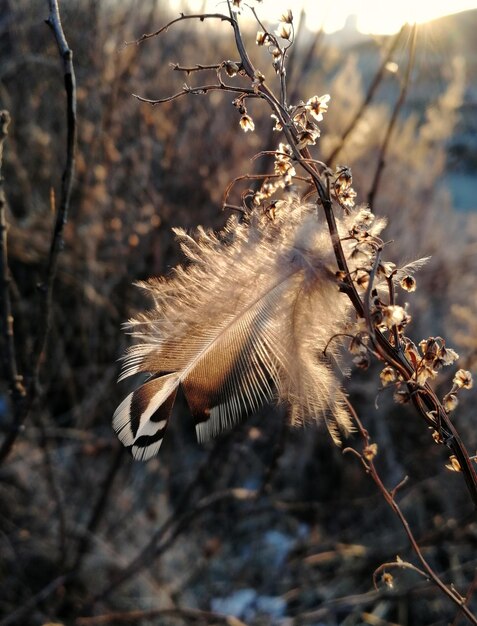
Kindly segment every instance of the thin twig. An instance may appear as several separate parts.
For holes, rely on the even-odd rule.
[[[411,42],[409,56],[405,74],[401,87],[399,96],[393,109],[385,135],[379,154],[376,171],[368,195],[368,204],[373,209],[383,170],[385,166],[385,158],[393,131],[398,118],[399,113],[405,101],[410,81],[412,71],[414,64],[417,34],[417,24],[415,23],[412,30],[411,37]]]
[[[61,193],[49,255],[46,279],[41,287],[43,302],[40,312],[37,338],[34,350],[34,356],[36,360],[33,373],[33,383],[38,384],[40,366],[50,330],[54,283],[58,265],[59,256],[63,247],[63,230],[67,221],[74,179],[76,143],[77,139],[76,104],[76,82],[73,61],[73,52],[69,47],[62,28],[57,0],[48,0],[50,13],[46,23],[52,29],[63,64],[64,81],[66,96],[67,135],[66,140],[66,162],[62,177]]]
[[[264,180],[271,179],[269,180],[277,179],[281,177],[281,175],[275,174],[247,174],[236,177],[232,180],[227,186],[224,192],[222,202],[222,206],[225,207],[228,201],[228,199],[233,189],[237,183],[244,181],[251,181]]]
[[[27,387],[27,398],[17,393],[17,401],[14,411],[14,419],[11,429],[5,438],[0,449],[0,463],[7,457],[29,412],[38,394],[40,369],[50,330],[54,283],[57,270],[59,256],[63,246],[63,230],[67,220],[74,178],[76,139],[77,132],[76,125],[76,85],[73,61],[73,54],[67,43],[62,27],[57,0],[48,0],[49,8],[49,16],[46,22],[53,31],[63,64],[64,80],[66,95],[67,136],[66,143],[66,163],[62,178],[61,196],[51,243],[45,281],[40,287],[41,304],[39,318],[36,322],[37,332],[31,359],[32,365]]]
[[[174,544],[178,538],[190,525],[193,520],[212,507],[226,499],[241,501],[256,500],[258,491],[241,488],[231,488],[219,491],[203,498],[197,503],[189,508],[179,517],[176,512],[166,521],[145,547],[117,577],[103,590],[92,599],[92,604],[103,600],[110,595],[112,591],[116,589],[152,563]]]
[[[324,30],[322,26],[315,34],[305,54],[301,65],[295,72],[294,70],[297,65],[292,63],[291,73],[289,64],[287,74],[290,82],[294,79],[295,75],[298,77],[293,88],[292,89],[290,97],[290,102],[294,102],[298,100],[303,79],[304,79],[316,62],[318,47],[324,39]],[[299,32],[304,22],[300,17]],[[297,33],[297,40],[299,40],[299,33]],[[292,49],[296,51],[296,48]]]
[[[204,95],[212,91],[220,91],[220,90],[234,93],[243,94],[248,97],[258,97],[256,93],[252,89],[236,87],[224,84],[211,84],[207,85],[201,85],[196,87],[186,86],[180,91],[168,97],[159,99],[152,99],[143,97],[136,94],[131,94],[133,97],[142,102],[150,104],[154,106],[160,104],[167,103],[187,95]]]
[[[80,540],[78,545],[76,557],[71,569],[74,572],[78,572],[90,545],[92,536],[98,526],[101,519],[106,509],[108,498],[121,465],[125,450],[125,447],[119,446],[114,454],[101,486],[98,496],[91,511],[90,519]]]
[[[47,484],[50,491],[51,498],[55,504],[56,510],[56,518],[58,521],[58,555],[57,562],[59,567],[62,568],[66,562],[67,558],[67,549],[66,540],[67,536],[66,525],[66,515],[64,503],[63,494],[59,485],[50,447],[50,443],[46,434],[46,429],[42,419],[37,418],[39,417],[35,413],[33,420],[39,429],[40,435],[39,439],[44,461],[42,469],[44,471]]]
[[[0,111],[0,295],[2,346],[3,371],[8,384],[11,397],[15,424],[19,423],[20,417],[24,411],[26,391],[18,372],[14,336],[14,323],[11,304],[10,291],[11,276],[8,264],[7,233],[7,227],[6,211],[7,203],[4,188],[4,181],[2,173],[4,143],[7,136],[10,117],[8,111]],[[12,434],[6,436],[4,444],[0,450],[0,461],[5,455],[4,449],[5,443],[10,441]]]
[[[468,589],[465,597],[464,604],[467,606],[470,602],[474,594],[477,589],[477,567],[474,573],[474,577]],[[461,610],[459,609],[452,623],[452,626],[457,626],[457,624],[461,615]]]
[[[190,14],[181,13],[179,17],[172,20],[163,27],[151,33],[144,34],[136,40],[124,42],[124,46],[138,45],[147,40],[158,36],[169,29],[173,25],[179,22],[190,19],[196,19],[202,22],[208,19],[218,19],[222,21],[232,22],[231,18],[221,13],[212,13]]]
[[[68,577],[63,575],[58,577],[51,582],[17,609],[0,621],[0,626],[9,626],[12,624],[27,624],[26,620],[32,611],[42,602],[64,585]]]
[[[370,442],[369,435],[359,418],[351,403],[347,401],[348,407],[353,417],[364,444],[364,452],[360,453],[350,447],[342,452],[353,451],[360,459],[365,470],[371,477],[383,496],[386,502],[396,515],[404,529],[413,550],[421,564],[426,575],[462,612],[469,620],[472,623],[477,625],[477,618],[473,615],[465,604],[462,596],[453,589],[445,585],[426,560],[418,544],[410,527],[409,523],[395,499],[396,488],[390,491],[385,486],[375,467],[372,457],[365,457],[366,450],[369,450]]]
[[[367,286],[364,298],[364,310],[365,314],[370,337],[374,341],[375,339],[375,327],[372,319],[371,318],[371,295],[374,287],[374,283],[376,272],[380,262],[382,249],[378,249],[371,269],[369,273],[368,280],[368,286]]]
[[[364,99],[360,107],[342,134],[339,143],[325,160],[331,168],[335,164],[336,158],[343,148],[347,138],[354,129],[366,110],[373,98],[387,70],[387,66],[394,53],[401,38],[407,27],[405,24],[401,29],[394,37],[385,56],[368,89]]]
[[[196,72],[209,70],[213,70],[217,71],[223,67],[223,63],[208,65],[204,65],[198,63],[192,66],[182,66],[178,63],[172,63],[170,68],[174,71],[183,72],[187,74]]]
[[[386,570],[394,568],[399,568],[408,569],[413,571],[420,575],[423,579],[429,580],[429,578],[425,571],[417,567],[413,564],[409,562],[396,559],[395,561],[387,562],[383,563],[374,570],[373,575],[373,583],[376,590],[379,590],[378,579],[379,575],[386,572]]]
[[[157,551],[166,536],[172,536],[172,529],[177,526],[177,522],[193,509],[192,498],[201,485],[205,483],[207,475],[211,472],[220,461],[223,455],[227,453],[228,447],[227,442],[231,440],[232,432],[227,437],[217,440],[211,451],[207,455],[196,472],[194,479],[190,482],[180,497],[173,511],[160,526],[141,550],[114,580],[96,594],[91,601],[92,604],[109,595],[113,590],[149,564],[149,556],[153,560],[159,556],[166,548],[161,548]]]

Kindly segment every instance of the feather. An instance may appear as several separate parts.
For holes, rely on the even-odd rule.
[[[126,397],[115,412],[113,426],[124,445],[131,446],[134,457],[145,460],[157,453],[167,427],[178,388],[182,389],[195,422],[198,440],[205,440],[254,412],[267,403],[280,400],[289,406],[291,422],[297,424],[313,419],[325,421],[334,440],[339,442],[339,433],[350,431],[350,420],[343,393],[330,360],[337,357],[328,347],[326,359],[322,352],[332,336],[345,330],[351,311],[348,299],[339,290],[335,277],[336,268],[328,231],[318,218],[315,209],[293,199],[279,203],[273,217],[257,211],[244,223],[232,216],[222,231],[216,234],[199,227],[193,237],[180,229],[174,230],[188,263],[174,269],[170,277],[153,279],[141,285],[153,298],[153,308],[129,321],[128,329],[139,342],[126,353],[120,380],[143,372],[153,377]],[[339,225],[344,233],[348,227],[352,216]]]
[[[398,282],[405,277],[410,275],[413,276],[415,272],[419,271],[423,267],[428,263],[431,257],[422,257],[422,258],[414,260],[399,268],[397,270],[393,278],[395,282]]]

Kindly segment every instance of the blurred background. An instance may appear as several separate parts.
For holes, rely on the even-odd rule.
[[[272,162],[250,159],[262,149],[274,149],[281,138],[271,130],[270,113],[260,101],[247,105],[257,129],[244,135],[230,93],[187,97],[154,107],[137,101],[132,94],[158,99],[181,90],[184,80],[199,85],[202,77],[174,72],[169,63],[206,64],[237,58],[228,24],[187,21],[140,45],[122,45],[165,24],[188,6],[149,0],[71,0],[60,5],[65,34],[74,54],[78,93],[78,150],[74,189],[55,288],[51,333],[40,377],[42,392],[12,451],[0,469],[0,624],[95,624],[94,616],[109,615],[109,623],[124,623],[128,611],[130,624],[222,623],[260,625],[461,624],[454,608],[440,592],[410,570],[394,571],[394,587],[373,588],[372,573],[380,564],[399,557],[415,562],[401,527],[355,457],[342,454],[321,425],[289,430],[283,409],[268,408],[216,441],[199,447],[188,412],[180,399],[159,456],[146,464],[132,461],[111,430],[111,415],[129,388],[116,385],[120,357],[129,342],[120,325],[148,303],[133,282],[165,273],[181,259],[170,227],[221,227],[228,216],[220,208],[226,186],[235,176],[272,170]],[[375,212],[389,217],[387,259],[400,264],[428,254],[433,258],[417,276],[418,290],[409,297],[414,342],[440,334],[461,356],[458,366],[475,371],[477,362],[477,8],[422,23],[418,28],[414,67],[385,158],[385,168],[373,204]],[[44,22],[48,15],[47,0],[0,0],[0,108],[9,110],[12,118],[4,153],[3,173],[8,204],[8,243],[19,372],[28,372],[38,321],[37,285],[44,279],[54,219],[50,207],[50,189],[59,193],[65,157],[65,100],[61,65],[53,36]],[[363,1],[359,13],[347,15],[344,3],[338,32],[304,13],[295,12],[297,42],[290,52],[288,75],[292,103],[329,92],[331,99],[315,156],[331,165],[350,165],[359,200],[366,203],[385,134],[399,94],[409,57],[411,27],[385,26],[370,34],[363,22]],[[446,453],[411,409],[393,404],[391,392],[379,392],[378,366],[344,381],[351,400],[380,450],[376,462],[387,487],[409,476],[399,500],[426,557],[444,579],[465,594],[475,577],[477,528],[462,476],[445,469]],[[476,450],[475,390],[462,397],[454,420],[471,454]],[[243,12],[244,35],[253,59],[274,86],[275,78],[267,51],[255,46],[256,25]],[[7,385],[0,379],[0,434],[4,437],[13,421]],[[452,371],[442,373],[435,386],[442,397],[451,387]],[[357,121],[352,124],[380,70],[382,75]],[[206,4],[198,9],[225,11],[226,6]],[[264,21],[272,19],[264,1]],[[346,443],[360,447],[357,436]]]

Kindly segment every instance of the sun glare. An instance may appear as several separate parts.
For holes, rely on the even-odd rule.
[[[362,33],[385,34],[391,34],[398,31],[404,23],[423,23],[451,13],[477,8],[477,0],[435,0],[431,3],[414,0],[401,0],[397,2],[382,2],[382,0],[343,0],[323,6],[329,6],[325,20],[319,14],[319,4],[309,0],[302,3],[305,8],[310,28],[316,28],[323,24],[326,31],[331,32],[341,29],[346,18],[350,14],[356,15],[358,28]]]
[[[391,34],[398,31],[404,23],[422,23],[448,14],[477,8],[477,0],[435,0],[431,2],[415,0],[399,0],[399,2],[383,2],[383,0],[320,0],[264,0],[258,8],[261,16],[266,20],[270,22],[276,21],[279,15],[290,7],[297,17],[303,7],[306,13],[307,24],[310,29],[317,30],[323,27],[326,32],[333,32],[343,28],[349,15],[356,15],[358,28],[362,33],[383,34]],[[181,10],[226,11],[226,0],[174,0],[171,4]]]

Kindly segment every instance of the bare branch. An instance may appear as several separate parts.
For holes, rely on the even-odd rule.
[[[242,94],[246,97],[259,97],[252,89],[236,87],[224,84],[212,84],[210,85],[203,85],[195,87],[186,86],[179,92],[168,97],[160,99],[151,99],[140,96],[136,94],[131,95],[139,101],[154,105],[166,103],[177,99],[187,95],[204,95],[212,91],[226,91],[234,93]]]
[[[208,19],[217,19],[231,23],[232,19],[224,14],[218,13],[185,14],[181,13],[179,17],[172,20],[156,31],[151,33],[145,34],[133,41],[124,42],[124,46],[129,46],[134,44],[138,45],[146,40],[156,37],[167,31],[171,26],[179,22],[191,19],[196,19],[202,22]]]
[[[12,400],[14,415],[14,420],[16,424],[22,411],[26,393],[22,380],[18,373],[14,337],[13,318],[10,295],[10,288],[11,278],[8,264],[6,208],[7,204],[4,188],[4,180],[2,175],[3,155],[3,146],[8,133],[10,118],[8,111],[0,111],[0,279],[1,325],[3,352],[3,368],[8,385]],[[0,461],[5,455],[2,445],[0,452]],[[9,441],[9,435],[4,442]]]
[[[364,443],[364,449],[363,453],[357,453],[368,474],[370,475],[388,505],[394,512],[403,527],[412,548],[423,568],[423,572],[414,566],[410,566],[423,575],[428,577],[462,612],[472,624],[477,624],[477,618],[473,615],[465,604],[464,598],[451,587],[445,585],[424,557],[407,520],[401,509],[395,499],[396,492],[402,483],[390,491],[385,486],[374,465],[373,459],[365,456],[366,449],[369,449],[370,441],[369,435],[356,413],[353,406],[348,401],[348,406]],[[374,573],[379,572],[380,568]]]
[[[75,166],[75,156],[77,135],[76,112],[76,82],[73,61],[73,53],[67,43],[62,27],[57,0],[49,0],[49,16],[46,22],[53,32],[63,64],[63,68],[66,99],[67,134],[66,143],[66,163],[62,178],[62,188],[50,250],[46,278],[41,290],[43,294],[43,304],[38,333],[34,351],[36,360],[33,377],[37,383],[40,365],[50,330],[52,301],[53,291],[59,256],[63,246],[63,230],[67,221],[73,185]]]
[[[193,506],[188,508],[182,515],[173,514],[155,534],[144,548],[118,576],[102,591],[91,600],[93,604],[109,596],[112,592],[150,564],[172,546],[180,535],[190,526],[191,522],[207,510],[226,499],[230,499],[244,502],[257,499],[258,491],[241,488],[230,488],[206,496]]]
[[[118,447],[112,459],[109,467],[104,478],[97,498],[92,508],[89,521],[88,522],[83,535],[78,543],[77,552],[71,571],[75,572],[79,571],[83,560],[86,555],[91,542],[91,538],[104,514],[108,502],[108,498],[114,483],[114,480],[120,468],[120,464],[123,458],[125,451],[123,447]]]
[[[404,78],[401,87],[400,93],[393,110],[390,119],[382,145],[379,154],[377,166],[372,184],[368,196],[368,204],[373,208],[381,177],[383,171],[385,166],[385,158],[391,137],[400,111],[405,101],[412,71],[414,64],[417,34],[417,23],[415,23],[412,30],[409,57]]]
[[[22,606],[17,609],[0,621],[0,626],[8,626],[12,624],[26,623],[25,619],[28,617],[35,608],[53,594],[67,582],[68,578],[67,576],[62,575],[52,581],[31,598]]]
[[[38,394],[38,390],[40,369],[50,330],[54,283],[57,270],[59,256],[63,246],[63,230],[67,220],[74,177],[76,141],[76,85],[73,61],[73,54],[67,43],[62,27],[57,0],[48,0],[49,8],[49,16],[46,22],[53,31],[63,65],[64,80],[66,95],[67,136],[66,143],[66,163],[62,178],[61,195],[51,242],[45,281],[40,287],[40,294],[41,302],[39,319],[36,324],[38,330],[32,354],[32,369],[29,377],[27,399],[23,402],[21,393],[15,411],[13,427],[5,439],[0,450],[0,462],[8,455],[15,441],[21,426],[29,412],[35,398]]]
[[[401,38],[407,27],[405,24],[398,33],[394,37],[384,58],[369,87],[362,104],[342,134],[340,141],[330,154],[325,160],[331,168],[335,163],[338,155],[345,144],[347,138],[354,129],[372,100],[378,88],[381,83],[386,72],[386,67],[393,55]]]
[[[395,568],[409,569],[414,571],[427,580],[429,579],[428,575],[421,569],[417,567],[413,564],[405,561],[399,560],[383,563],[373,572],[373,583],[376,590],[379,590],[378,581],[378,576],[383,573],[388,569]]]
[[[200,71],[213,70],[217,71],[223,67],[223,63],[210,65],[196,64],[193,66],[182,66],[178,63],[172,63],[171,67],[174,71],[183,72],[189,74]]]

